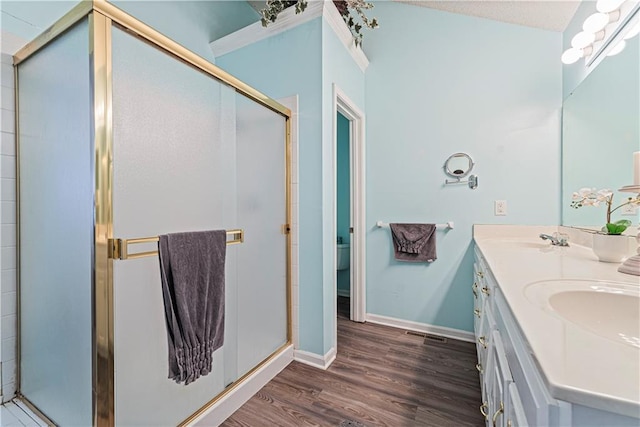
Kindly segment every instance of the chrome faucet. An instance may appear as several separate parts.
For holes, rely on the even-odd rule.
[[[557,246],[569,246],[567,239],[563,238],[559,239],[557,237],[545,234],[540,234],[539,237],[544,240],[550,240],[551,244]]]

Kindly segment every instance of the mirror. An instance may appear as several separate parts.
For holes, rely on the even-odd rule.
[[[466,176],[470,173],[472,169],[474,164],[471,158],[468,154],[464,153],[455,153],[448,158],[445,163],[444,166],[445,173],[450,176],[456,178],[462,178]]]
[[[628,40],[626,47],[620,54],[604,59],[583,81],[565,101],[563,107],[562,152],[562,225],[602,227],[605,221],[605,210],[604,206],[575,209],[570,207],[573,192],[585,187],[601,189],[608,188],[614,191],[614,208],[633,194],[617,192],[619,188],[633,183],[633,152],[640,150],[640,44],[638,36]],[[637,224],[639,216],[621,216],[620,210],[613,214],[613,220],[628,219]]]

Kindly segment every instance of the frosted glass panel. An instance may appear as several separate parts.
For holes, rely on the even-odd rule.
[[[225,301],[225,335],[223,347],[214,352],[212,372],[187,386],[168,380],[167,341],[158,256],[114,262],[116,417],[116,425],[177,425],[286,343],[287,328],[286,285],[286,239],[280,229],[286,221],[285,178],[285,121],[283,117],[237,94],[234,90],[197,71],[122,31],[113,29],[114,209],[114,236],[120,238],[148,237],[166,233],[213,229],[245,229],[244,244],[227,246]],[[130,251],[156,250],[157,245],[131,245]]]
[[[174,232],[237,228],[235,178],[235,123],[233,90],[122,31],[114,28],[113,34],[114,210],[114,236],[121,238],[145,237]],[[229,247],[226,263],[226,302],[225,344],[213,353],[213,372],[186,386],[168,379],[167,340],[158,257],[114,261],[116,426],[141,425],[177,425],[222,391],[228,383],[236,379],[236,345],[235,300],[236,248]],[[155,250],[157,246],[132,245],[132,251]]]
[[[286,239],[281,226],[286,223],[285,176],[285,118],[237,94],[236,106],[237,114],[237,162],[238,222],[245,229],[245,241],[238,253],[238,369],[241,376],[286,343],[287,321],[286,290]]]
[[[21,392],[44,413],[59,425],[92,425],[92,314],[93,190],[90,85],[88,24],[84,20],[19,66],[20,185],[21,355]]]

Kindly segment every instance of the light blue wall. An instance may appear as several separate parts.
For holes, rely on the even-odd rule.
[[[210,42],[259,20],[259,14],[245,1],[236,0],[220,1],[147,1],[143,0],[129,1],[116,0],[111,3],[201,56],[211,61],[214,59],[209,46]],[[77,1],[1,1],[0,6],[2,13],[1,18],[2,30],[10,32],[28,41],[34,38],[55,22],[78,3]]]
[[[324,354],[328,352],[334,344],[336,325],[336,319],[334,309],[336,295],[335,282],[336,277],[335,252],[335,199],[334,188],[335,188],[333,163],[336,157],[333,148],[335,133],[333,121],[336,119],[333,90],[335,84],[357,109],[364,112],[365,108],[365,74],[357,65],[347,50],[326,21],[322,19],[322,89],[323,133],[322,139],[323,149],[323,228],[325,232],[323,236],[323,298],[325,306],[324,317]]]
[[[349,231],[350,223],[350,137],[350,122],[341,113],[337,113],[337,160],[336,164],[337,172],[337,188],[336,192],[337,208],[337,236],[342,237],[343,244],[350,243],[350,235]],[[337,284],[338,290],[348,294],[350,289],[350,269],[337,271]]]
[[[0,20],[1,29],[20,37],[25,40],[29,41],[41,33],[47,28],[53,24],[76,5],[79,1],[8,1],[2,0],[0,4],[1,15]]]
[[[561,34],[391,2],[378,2],[374,10],[382,26],[366,35],[365,50],[371,62],[366,74],[367,158],[367,312],[375,314],[468,331],[472,330],[472,224],[558,224],[560,219],[560,111],[562,99]],[[455,222],[455,229],[448,232],[437,231],[438,259],[431,265],[398,263],[393,258],[389,229],[375,228],[376,220],[388,222]],[[465,186],[444,186],[443,164],[449,155],[459,151],[470,153],[476,163],[474,171],[479,177],[479,187],[474,191]],[[499,199],[508,201],[508,216],[493,216],[493,201]]]
[[[134,16],[195,53],[212,62],[215,59],[209,46],[210,42],[255,22],[259,20],[259,14],[245,1],[234,0],[222,1],[148,1],[142,0],[130,1],[112,0],[111,2],[126,12]]]
[[[299,181],[299,332],[301,349],[318,354],[325,354],[325,322],[324,311],[332,310],[333,301],[326,301],[324,289],[323,250],[325,230],[322,216],[327,208],[323,204],[323,179],[326,175],[323,171],[322,72],[321,44],[322,40],[322,24],[319,18],[284,33],[271,37],[217,58],[216,64],[250,85],[276,99],[297,94],[299,101],[299,157],[298,161]],[[328,232],[331,244],[335,246],[335,236]]]

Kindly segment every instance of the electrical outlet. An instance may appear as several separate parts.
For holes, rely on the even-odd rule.
[[[497,216],[506,216],[507,214],[507,201],[505,200],[496,200],[494,203],[494,215]]]
[[[636,205],[632,204],[627,204],[621,208],[621,215],[626,215],[633,216],[637,215],[638,211],[638,207]]]

